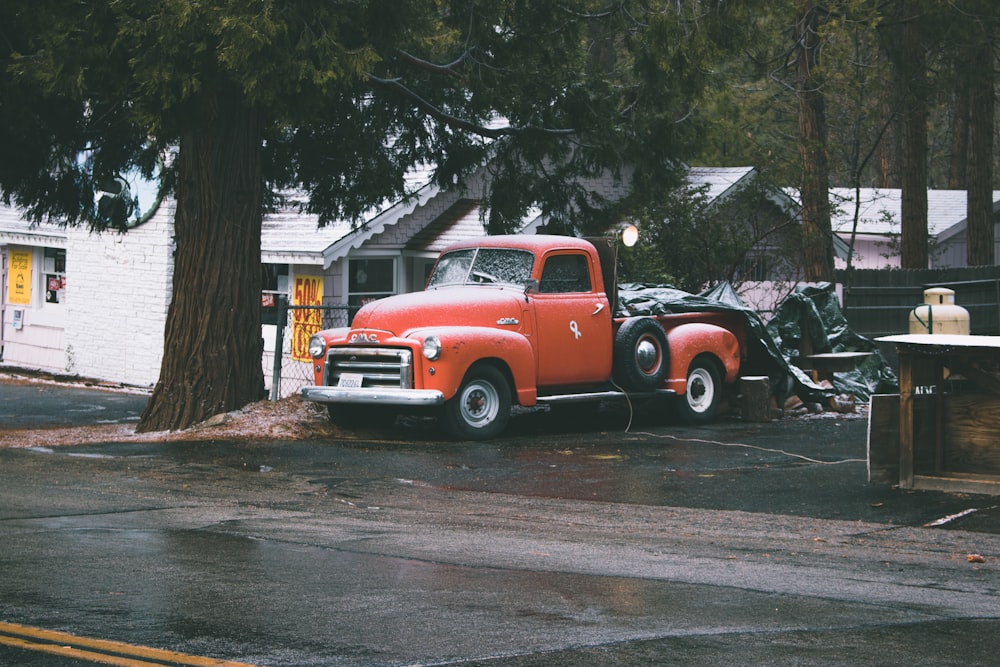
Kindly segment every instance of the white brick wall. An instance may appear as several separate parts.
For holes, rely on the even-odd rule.
[[[67,283],[66,370],[74,374],[138,386],[152,386],[158,378],[163,349],[166,314],[170,302],[174,251],[173,231],[174,201],[167,200],[149,221],[122,234],[111,232],[96,234],[83,229],[67,230]]]

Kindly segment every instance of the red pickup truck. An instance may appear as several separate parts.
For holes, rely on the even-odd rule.
[[[743,318],[733,312],[702,312],[616,318],[615,249],[613,241],[546,235],[484,237],[451,245],[439,256],[424,291],[390,297],[367,304],[357,312],[350,327],[321,331],[310,340],[309,351],[314,361],[315,385],[302,389],[303,399],[326,404],[331,418],[345,427],[373,417],[376,411],[436,409],[451,434],[462,439],[484,439],[498,436],[508,424],[512,405],[529,406],[598,400],[612,395],[674,393],[681,417],[691,423],[711,420],[720,403],[724,385],[736,381],[746,350]]]

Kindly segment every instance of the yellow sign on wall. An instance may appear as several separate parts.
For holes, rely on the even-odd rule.
[[[11,250],[9,254],[7,296],[8,304],[31,305],[32,260],[32,250]]]
[[[318,309],[294,309],[293,314],[293,320],[291,354],[293,361],[311,362],[312,360],[308,352],[308,344],[310,337],[322,329],[322,312]],[[294,285],[293,306],[322,306],[323,278],[311,276],[296,276]]]

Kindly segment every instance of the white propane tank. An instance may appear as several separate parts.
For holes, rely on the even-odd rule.
[[[909,334],[951,334],[968,335],[970,331],[970,324],[968,311],[959,306],[955,305],[955,294],[952,289],[940,288],[930,288],[924,291],[924,304],[918,306],[912,310],[909,316]]]

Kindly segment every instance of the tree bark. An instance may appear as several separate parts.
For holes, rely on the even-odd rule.
[[[914,101],[912,106],[903,113],[901,127],[902,152],[901,195],[901,268],[911,268],[924,269],[928,267],[929,256],[928,245],[927,190],[927,169],[926,165],[927,147],[926,127],[928,115],[926,107],[923,102]]]
[[[900,158],[901,152],[900,143],[899,120],[894,114],[893,105],[894,100],[892,86],[883,86],[875,93],[878,107],[881,117],[891,120],[879,144],[878,172],[877,187],[884,189],[899,188]],[[887,56],[884,49],[880,54],[880,59],[885,59]]]
[[[820,80],[815,71],[818,61],[819,38],[817,33],[818,19],[813,0],[800,0],[797,22],[797,50],[798,144],[802,168],[802,180],[800,190],[802,205],[802,237],[805,277],[807,281],[832,281],[834,277],[833,243],[829,201],[829,174],[826,141],[825,101]]]
[[[969,76],[969,94],[967,188],[967,262],[969,266],[980,266],[993,265],[995,260],[995,236],[992,187],[993,175],[994,80],[993,59],[993,49],[987,40],[977,42]]]
[[[908,20],[900,23],[895,29],[897,33],[894,47],[888,50],[893,63],[894,106],[899,122],[901,149],[901,268],[927,268],[929,259],[928,245],[927,190],[927,130],[928,110],[927,106],[926,55],[914,21]]]
[[[956,88],[954,92],[951,113],[951,134],[949,176],[948,185],[949,189],[956,190],[967,189],[967,174],[969,142],[969,102],[968,87],[956,73]]]
[[[195,107],[196,123],[181,135],[177,165],[177,204],[175,222],[176,247],[172,299],[166,319],[164,353],[159,379],[138,425],[137,432],[180,430],[216,414],[235,410],[264,396],[259,281],[262,208],[261,125],[257,112],[248,106],[237,92],[205,92]]]

